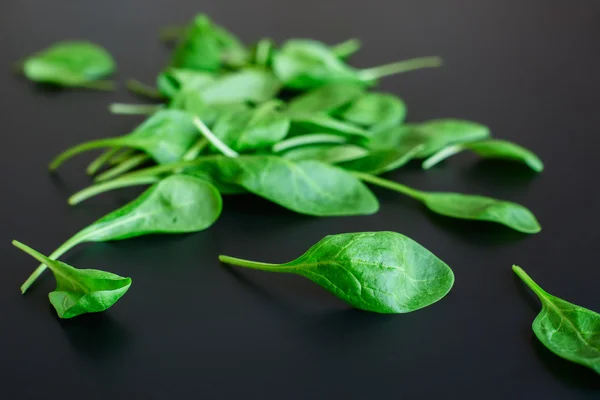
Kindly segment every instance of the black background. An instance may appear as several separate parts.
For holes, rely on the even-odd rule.
[[[600,380],[591,370],[561,360],[539,344],[529,326],[541,307],[511,272],[513,262],[523,266],[548,292],[588,308],[600,310],[597,221],[600,216],[600,189],[598,185],[598,93],[600,89],[600,3],[592,0],[412,1],[339,0],[93,1],[4,0],[0,2],[0,93],[2,196],[0,242],[3,259],[0,286],[0,398],[32,398],[47,396],[94,399],[102,397],[152,399],[197,398],[365,399],[370,398],[527,398],[570,399],[599,398]],[[83,169],[92,154],[68,162],[54,177],[47,172],[47,162],[62,149],[84,140],[124,134],[140,119],[108,115],[106,108],[111,101],[139,101],[122,88],[116,93],[40,89],[10,73],[10,63],[58,40],[84,37],[105,46],[119,62],[118,81],[133,77],[150,83],[167,61],[170,50],[157,41],[157,31],[164,25],[183,22],[202,10],[249,42],[266,35],[280,41],[290,37],[314,37],[333,44],[352,36],[363,39],[364,47],[352,63],[365,67],[417,56],[441,55],[446,66],[385,79],[382,88],[402,96],[408,105],[410,122],[440,117],[472,119],[490,126],[496,135],[530,147],[545,161],[547,169],[538,176],[520,165],[486,161],[464,154],[425,174],[415,165],[392,174],[392,178],[418,188],[483,194],[519,202],[534,210],[544,229],[539,235],[526,236],[498,227],[434,217],[413,201],[398,194],[376,190],[382,204],[379,214],[365,217],[321,219],[297,215],[253,197],[226,198],[224,214],[214,227],[197,234],[148,238],[78,247],[64,259],[76,267],[105,269],[134,279],[130,292],[109,312],[60,321],[46,298],[55,285],[49,273],[23,297],[17,288],[37,264],[9,244],[15,238],[47,254],[80,228],[132,198],[137,190],[116,191],[72,208],[66,204],[67,195],[89,184]],[[230,269],[217,263],[218,253],[277,263],[293,259],[328,233],[390,229],[409,235],[452,266],[457,282],[448,296],[431,307],[407,315],[385,316],[353,310],[304,278]]]

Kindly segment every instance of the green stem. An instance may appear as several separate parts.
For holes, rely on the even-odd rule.
[[[412,59],[388,64],[381,66],[360,70],[358,74],[362,81],[372,81],[387,76],[419,69],[425,68],[438,67],[442,65],[442,58],[433,56],[435,57],[425,57]]]
[[[115,165],[119,164],[134,155],[138,154],[138,149],[128,148],[126,149],[121,149],[123,150],[121,153],[114,156],[108,161],[109,165]]]
[[[116,154],[119,152],[120,148],[118,146],[113,148],[105,151],[88,165],[86,171],[88,175],[93,175],[107,162]]]
[[[423,201],[426,193],[414,189],[402,184],[361,172],[349,171],[352,174],[358,178],[366,182],[382,187],[399,192],[415,199],[419,201]]]
[[[360,49],[361,45],[361,41],[357,39],[350,39],[338,44],[331,47],[331,51],[339,58],[343,59],[348,57],[356,52]]]
[[[276,153],[280,152],[296,147],[312,144],[343,144],[347,142],[347,139],[343,136],[331,134],[308,134],[290,138],[282,141],[276,144],[272,147],[272,151]]]
[[[544,290],[532,280],[526,272],[520,267],[516,265],[512,266],[513,271],[541,300],[549,294]]]
[[[134,79],[127,80],[127,87],[131,92],[144,97],[155,99],[163,100],[164,96],[155,88],[138,81]]]
[[[219,259],[222,263],[226,263],[232,265],[244,267],[252,269],[267,271],[276,272],[287,272],[287,270],[279,264],[275,264],[258,262],[251,261],[232,257],[221,255],[220,254]]]
[[[103,182],[86,188],[74,194],[69,198],[68,203],[71,205],[75,205],[95,196],[112,190],[139,185],[152,184],[158,182],[161,178],[154,176],[142,176],[140,177],[121,177],[107,182]]]
[[[255,57],[255,62],[258,66],[267,67],[269,60],[272,48],[273,48],[273,43],[271,39],[264,38],[258,41],[256,46]]]
[[[175,173],[179,170],[200,165],[208,160],[213,159],[217,159],[223,156],[219,155],[208,155],[201,157],[188,161],[182,161],[150,167],[129,173],[119,178],[120,179],[147,176],[155,176],[166,173]]]
[[[55,170],[65,161],[83,152],[95,149],[109,147],[114,147],[119,145],[121,141],[120,138],[110,138],[106,139],[101,139],[93,141],[85,142],[70,148],[64,151],[52,160],[49,166],[50,170]]]
[[[81,231],[69,239],[58,248],[54,252],[47,257],[50,259],[55,260],[62,255],[75,246],[83,241],[82,235],[80,235]],[[23,295],[33,283],[47,268],[46,264],[41,264],[29,277],[21,286],[21,291]]]
[[[209,143],[209,141],[204,137],[198,139],[194,145],[188,150],[182,158],[182,160],[187,161],[195,160],[202,151]]]
[[[239,157],[239,154],[230,148],[217,137],[210,130],[198,117],[194,117],[193,122],[196,126],[202,135],[226,157],[235,158]]]
[[[100,182],[109,180],[129,171],[149,160],[151,158],[146,154],[139,154],[125,160],[125,161],[118,165],[99,175],[95,180],[95,182]]]
[[[96,81],[92,81],[78,84],[77,87],[78,87],[95,90],[104,91],[114,91],[116,88],[116,83],[112,81],[100,80]]]
[[[129,115],[149,115],[154,113],[163,107],[159,105],[139,104],[117,103],[111,103],[109,106],[109,110],[112,114]]]
[[[453,145],[446,147],[436,153],[425,160],[422,164],[423,169],[427,170],[436,165],[442,161],[454,155],[459,153],[464,150],[463,146],[459,145]]]

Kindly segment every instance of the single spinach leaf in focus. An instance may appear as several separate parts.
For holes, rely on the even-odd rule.
[[[266,70],[255,68],[246,68],[238,71],[222,75],[212,83],[201,89],[200,93],[204,101],[210,104],[239,103],[244,102],[261,103],[273,99],[277,94],[281,88],[281,84],[271,72]]]
[[[70,87],[80,87],[103,90],[114,90],[114,82],[98,80],[114,73],[116,66],[114,59],[105,49],[93,43],[85,41],[66,41],[57,43],[27,58],[22,65],[24,75],[32,81]]]
[[[382,313],[407,313],[426,307],[440,300],[451,290],[454,282],[453,272],[446,264],[429,251],[411,239],[397,232],[373,232],[351,233],[326,236],[296,260],[283,264],[270,264],[245,260],[226,256],[218,257],[222,262],[238,266],[266,271],[298,274],[307,278],[318,284],[354,307],[368,311]]]
[[[169,68],[157,76],[157,87],[161,94],[162,94],[168,98],[174,98],[181,90],[194,91],[200,91],[207,86],[215,82],[216,78],[215,74],[201,71],[173,68]]]
[[[288,117],[276,109],[279,105],[278,100],[264,104],[253,110],[246,110],[224,114],[216,121],[213,131],[215,136],[232,149],[240,152],[257,150],[264,148],[268,148],[284,139],[288,133],[290,125],[290,121]]]
[[[600,314],[590,310],[563,300],[548,293],[539,286],[519,267],[514,265],[512,269],[537,296],[542,304],[542,310],[533,323],[532,328],[537,338],[551,351],[560,357],[588,367],[600,375]]]
[[[349,103],[364,93],[364,86],[356,83],[345,83],[332,83],[312,90],[292,99],[288,105],[287,111],[291,113],[320,113],[329,114]]]
[[[293,162],[280,157],[265,155],[243,156],[236,158],[221,158],[219,164],[220,180],[240,186],[250,192],[296,212],[316,216],[334,216],[367,215],[375,213],[379,207],[377,199],[369,189],[359,180],[342,169],[313,160]]]
[[[453,193],[420,191],[398,183],[360,172],[353,172],[354,175],[367,182],[404,194],[421,202],[429,209],[438,214],[454,218],[470,220],[477,220],[498,223],[524,233],[533,234],[542,230],[534,214],[523,206],[512,202],[504,201],[482,196]]]
[[[386,76],[417,69],[429,67],[436,67],[441,65],[441,60],[436,57],[428,57],[404,61],[367,69],[357,70],[349,66],[335,54],[331,48],[323,43],[313,40],[295,39],[287,41],[281,49],[275,54],[273,62],[273,69],[278,78],[283,82],[286,87],[305,90],[318,87],[335,82],[361,83],[367,85],[372,85],[380,78]]]
[[[423,162],[423,168],[428,169],[442,161],[464,150],[469,150],[485,158],[501,159],[506,160],[521,162],[525,164],[535,171],[540,173],[544,168],[544,164],[533,152],[521,146],[511,142],[503,140],[487,140],[476,142],[449,146],[436,153]]]
[[[422,158],[427,157],[450,145],[474,142],[486,139],[490,136],[490,131],[488,127],[471,121],[451,119],[439,119],[416,124],[406,124],[403,131],[397,132],[401,134],[399,138],[400,142],[405,145],[409,145],[424,144],[423,150],[416,158]]]
[[[109,147],[128,147],[137,149],[146,153],[158,163],[162,164],[180,160],[194,143],[199,136],[198,131],[193,123],[191,114],[178,110],[160,110],[151,116],[131,133],[121,137],[102,139],[85,142],[68,149],[57,156],[50,164],[50,169],[55,170],[66,160],[85,151]]]
[[[340,114],[341,118],[347,121],[367,128],[371,130],[380,130],[399,125],[403,122],[406,116],[406,104],[399,98],[391,94],[383,93],[367,93],[357,99],[345,110]]]
[[[211,226],[219,217],[222,207],[222,200],[218,190],[205,180],[183,175],[172,175],[162,180],[148,189],[132,202],[98,220],[74,235],[48,257],[54,260],[77,245],[86,242],[100,242],[125,239],[150,234],[161,234],[195,232],[203,230]],[[42,264],[21,287],[23,294],[28,288],[46,268],[43,264]]]
[[[234,63],[238,62],[240,54],[245,54],[245,50],[241,42],[223,28],[213,23],[207,15],[199,14],[186,29],[185,34],[175,50],[171,62],[171,67],[212,72],[216,72],[220,70],[223,64]]]
[[[357,159],[340,163],[339,166],[348,170],[362,172],[377,175],[397,169],[403,166],[416,156],[422,149],[424,145],[417,145],[405,148],[399,147],[398,149],[382,150],[372,150],[362,157]]]
[[[327,164],[334,164],[346,162],[362,158],[368,154],[368,151],[362,147],[350,144],[332,145],[324,144],[312,145],[297,147],[291,149],[281,154],[281,157],[292,161],[311,160],[321,161]]]
[[[59,317],[65,319],[88,313],[101,312],[111,307],[127,292],[132,282],[130,278],[124,278],[108,272],[97,270],[87,269],[79,270],[62,262],[50,259],[31,248],[17,241],[13,241],[13,245],[31,256],[48,267],[52,271],[57,283],[56,289],[49,294],[49,300],[56,310]]]

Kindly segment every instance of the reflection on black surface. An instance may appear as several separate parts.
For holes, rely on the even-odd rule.
[[[519,187],[527,184],[540,173],[534,171],[526,165],[518,162],[494,159],[479,159],[466,169],[466,178],[471,179],[477,182],[489,184],[499,185],[507,187]]]
[[[82,355],[95,361],[110,361],[116,358],[120,358],[131,348],[133,341],[133,337],[123,325],[112,317],[110,313],[104,312],[102,313],[86,314],[70,319],[57,319],[61,327],[64,331],[70,343],[75,350]],[[51,312],[55,313],[54,308]]]
[[[531,342],[537,355],[544,365],[553,375],[556,379],[571,387],[593,390],[600,390],[600,381],[597,374],[591,369],[564,359],[554,354],[548,349],[532,334]]]

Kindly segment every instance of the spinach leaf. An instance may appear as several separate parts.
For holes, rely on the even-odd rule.
[[[219,175],[220,180],[237,185],[254,194],[267,199],[286,208],[299,213],[317,216],[337,216],[366,215],[375,213],[378,209],[378,201],[372,193],[362,182],[344,170],[313,160],[293,162],[280,157],[265,155],[255,155],[236,158],[219,158]]]
[[[312,40],[290,40],[274,55],[273,68],[275,73],[285,86],[295,89],[310,89],[334,82],[344,82],[372,84],[379,78],[394,74],[422,68],[440,66],[441,60],[436,57],[429,57],[404,61],[362,70],[357,70],[347,65],[327,46],[320,42]]]
[[[198,91],[215,82],[216,76],[212,73],[200,71],[175,68],[169,68],[157,76],[157,86],[160,92],[161,93],[168,98],[173,98],[182,90]]]
[[[404,194],[421,202],[429,209],[434,212],[448,217],[471,220],[478,220],[499,223],[518,231],[529,234],[538,233],[541,228],[535,216],[526,208],[518,204],[482,196],[440,192],[426,192],[413,189],[407,186],[371,175],[359,172],[352,173],[364,181]]]
[[[78,87],[102,90],[114,90],[115,86],[113,82],[98,80],[115,72],[116,67],[114,59],[105,49],[93,43],[85,41],[66,41],[57,43],[31,56],[24,61],[22,66],[24,75],[32,81],[70,87]]]
[[[260,67],[265,68],[270,67],[275,50],[275,46],[272,40],[267,38],[263,38],[257,42],[252,51],[253,55],[252,57],[254,64]]]
[[[485,126],[474,122],[454,119],[438,119],[416,124],[407,124],[403,131],[398,131],[400,142],[405,145],[414,144],[423,144],[424,148],[418,156],[418,158],[422,158],[427,157],[450,145],[473,142],[485,139],[490,136],[490,130]]]
[[[355,100],[345,111],[341,113],[341,118],[349,122],[366,127],[374,131],[384,129],[401,124],[404,120],[406,115],[406,104],[399,98],[391,94],[381,93],[367,93]]]
[[[257,150],[271,147],[285,138],[288,133],[290,125],[290,121],[288,117],[276,109],[280,106],[280,101],[273,101],[264,104],[253,110],[246,110],[225,114],[217,120],[213,129],[214,135],[232,149],[240,152]]]
[[[202,99],[209,104],[240,103],[244,102],[261,103],[273,99],[277,94],[282,86],[274,75],[269,71],[256,68],[245,68],[241,70],[223,75],[210,84],[202,88],[200,92]]]
[[[90,150],[109,147],[131,147],[145,152],[158,163],[166,163],[180,160],[186,152],[198,137],[198,131],[193,123],[192,118],[189,114],[178,110],[161,110],[151,116],[130,134],[120,137],[101,139],[82,143],[64,151],[51,162],[50,169],[55,170],[66,160],[80,153]]]
[[[532,328],[538,339],[551,351],[560,357],[593,369],[596,373],[600,374],[600,314],[590,310],[563,300],[548,293],[539,286],[519,267],[514,265],[512,269],[537,296],[542,304],[542,310],[533,323]]]
[[[320,161],[328,164],[333,164],[346,162],[364,157],[368,154],[367,150],[361,147],[352,144],[332,145],[312,145],[293,148],[280,156],[291,161],[312,160]]]
[[[200,92],[185,89],[178,93],[173,99],[169,105],[169,108],[185,111],[198,117],[208,126],[213,126],[218,119],[223,116],[240,111],[249,110],[251,108],[244,103],[234,103],[212,104],[205,101]]]
[[[354,307],[368,311],[382,313],[405,313],[417,310],[433,304],[445,296],[453,286],[454,278],[452,270],[442,261],[429,251],[411,239],[395,232],[361,232],[326,236],[303,255],[293,261],[283,264],[270,264],[239,259],[227,256],[219,256],[220,261],[237,266],[266,271],[298,274],[307,278],[318,284]]]
[[[397,169],[403,166],[423,150],[423,145],[417,145],[403,148],[384,150],[372,150],[362,157],[354,160],[344,162],[338,165],[347,170],[362,172],[377,175]]]
[[[187,28],[184,36],[178,45],[174,52],[171,63],[171,67],[204,71],[215,72],[219,71],[224,63],[229,64],[236,64],[240,63],[240,58],[245,58],[247,57],[245,48],[237,38],[223,28],[213,23],[208,16],[202,14],[195,17],[194,21]]]
[[[174,175],[162,180],[148,189],[135,200],[115,211],[98,220],[74,235],[48,257],[54,260],[77,245],[86,242],[99,242],[125,239],[150,234],[180,233],[201,231],[211,226],[219,217],[222,207],[222,200],[218,190],[207,181],[189,176]],[[42,274],[46,267],[42,264],[27,280],[21,287],[23,294],[36,279]]]
[[[543,162],[531,151],[521,146],[511,142],[503,140],[487,140],[483,141],[449,146],[436,153],[423,162],[423,168],[428,169],[442,161],[464,150],[470,150],[485,158],[491,158],[502,159],[521,162],[527,165],[533,170],[540,173],[544,168]]]
[[[13,241],[12,244],[48,267],[52,271],[57,283],[56,289],[49,294],[49,299],[60,318],[71,318],[83,314],[104,311],[116,303],[128,290],[132,282],[130,278],[124,278],[108,272],[89,269],[80,270],[61,262],[48,258],[31,248],[17,241]]]
[[[334,82],[312,90],[291,100],[288,105],[287,112],[294,113],[323,113],[328,114],[351,102],[364,93],[364,86],[356,83],[336,83]]]

